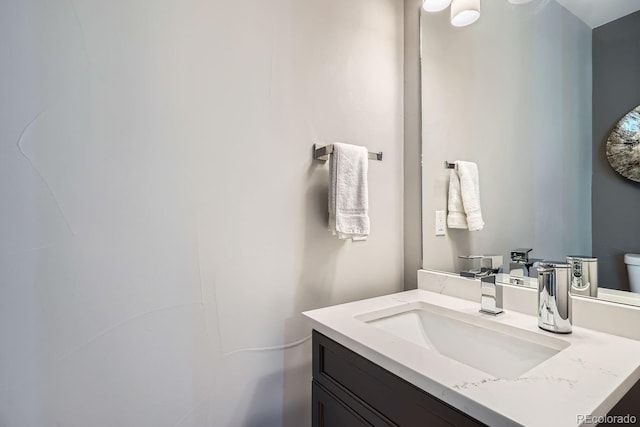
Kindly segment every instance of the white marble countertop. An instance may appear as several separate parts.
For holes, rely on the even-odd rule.
[[[555,426],[564,427],[581,425],[577,415],[604,416],[640,378],[640,342],[574,326],[572,334],[564,335],[549,333],[538,329],[536,317],[509,310],[497,317],[479,313],[479,303],[423,290],[414,290],[310,311],[303,313],[311,321],[313,328],[436,397],[490,426]],[[480,317],[567,342],[569,346],[514,380],[501,379],[380,330],[359,320],[354,316],[415,302],[424,302],[474,316]]]

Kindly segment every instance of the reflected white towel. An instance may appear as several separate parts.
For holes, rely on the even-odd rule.
[[[455,169],[451,169],[450,174],[448,200],[448,207],[447,224],[448,228],[463,229],[468,229],[467,221],[462,201],[460,182],[458,175]]]
[[[451,175],[449,190],[449,198],[448,202],[449,208],[448,222],[450,228],[467,228],[471,231],[479,231],[483,229],[484,223],[482,216],[480,201],[479,176],[478,167],[474,162],[456,161],[456,168]],[[466,222],[464,227],[461,217],[460,203],[462,206]]]
[[[368,162],[368,150],[364,147],[338,143],[334,143],[334,149],[330,159],[329,212],[329,230],[340,239],[366,240],[370,230],[370,223],[368,213],[368,186],[367,182]]]

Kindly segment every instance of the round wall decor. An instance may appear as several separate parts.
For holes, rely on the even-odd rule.
[[[614,170],[626,178],[640,183],[640,105],[633,110],[626,114],[616,125],[608,138],[606,148],[606,154],[609,162]]]

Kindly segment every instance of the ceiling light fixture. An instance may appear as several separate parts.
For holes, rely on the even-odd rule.
[[[445,9],[450,5],[452,0],[424,0],[423,5],[423,9],[428,12],[439,12]]]
[[[470,25],[479,19],[480,15],[480,0],[453,0],[451,7],[451,24],[457,27],[461,27]]]

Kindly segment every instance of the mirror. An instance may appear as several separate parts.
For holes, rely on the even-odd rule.
[[[460,273],[462,256],[485,255],[501,256],[507,273],[513,250],[532,247],[529,256],[534,259],[564,260],[571,255],[597,256],[600,295],[617,302],[634,303],[640,295],[631,295],[625,254],[640,254],[640,183],[625,179],[610,166],[606,154],[606,141],[617,123],[640,103],[640,11],[640,4],[603,24],[593,24],[594,15],[585,20],[584,9],[596,13],[598,8],[589,8],[589,1],[536,0],[516,6],[506,1],[482,1],[482,16],[475,24],[462,28],[452,27],[447,12],[435,13],[421,12],[422,153],[423,268]],[[446,211],[450,172],[443,164],[458,160],[474,161],[479,167],[481,208],[485,226],[480,232],[449,228],[443,237],[434,233],[437,211]]]

